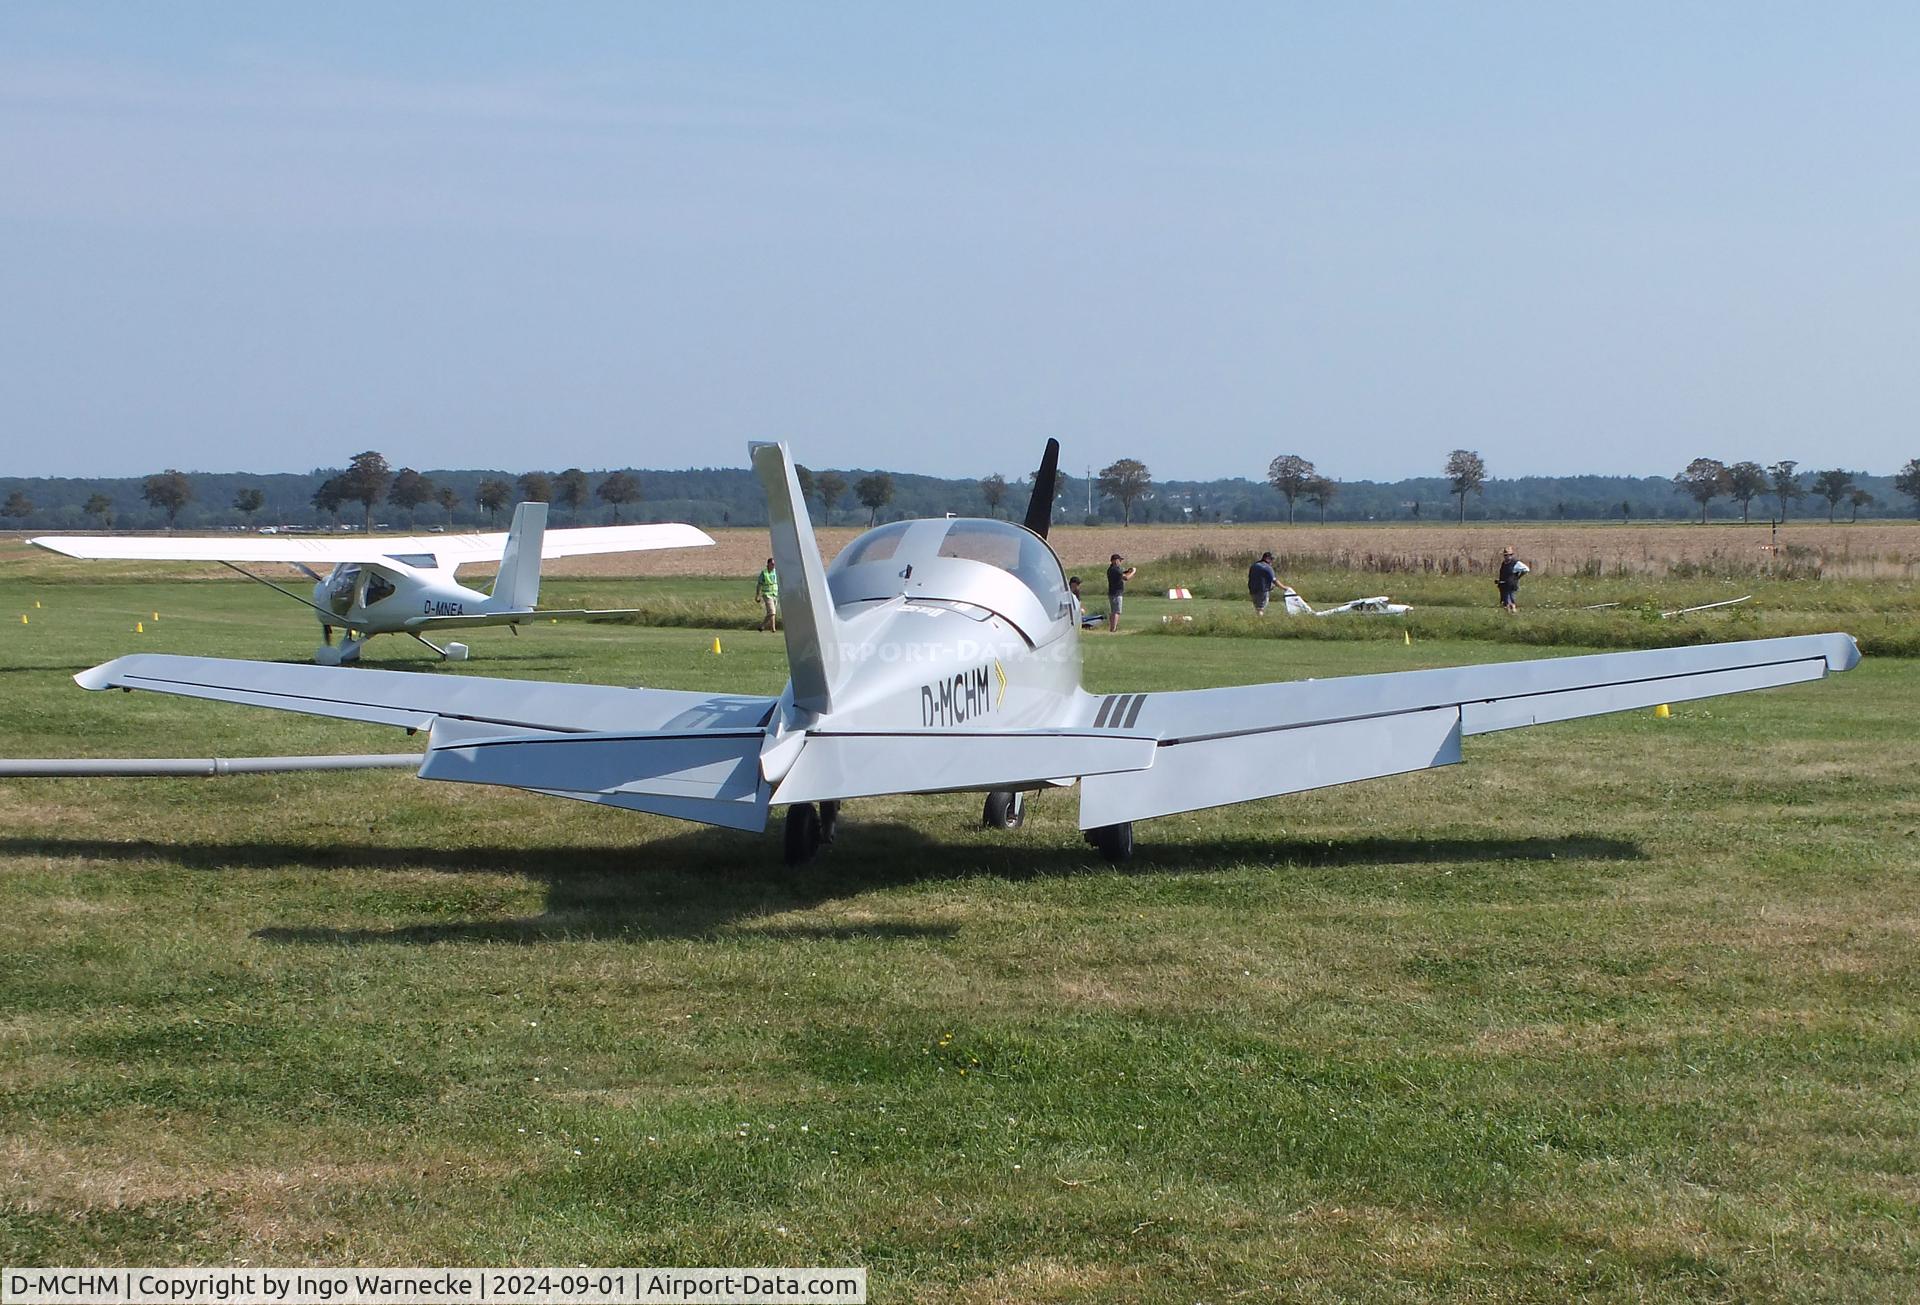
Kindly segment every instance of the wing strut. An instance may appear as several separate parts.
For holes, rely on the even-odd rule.
[[[325,608],[294,592],[228,561],[220,560],[219,564],[311,608],[319,614],[324,622],[330,625],[343,625],[345,620],[340,615]],[[306,567],[299,567],[318,582],[319,577]]]

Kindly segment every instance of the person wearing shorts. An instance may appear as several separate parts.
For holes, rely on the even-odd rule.
[[[1111,557],[1107,574],[1108,586],[1108,633],[1117,633],[1120,617],[1122,613],[1126,583],[1136,575],[1136,568],[1124,565],[1124,557],[1115,552]]]

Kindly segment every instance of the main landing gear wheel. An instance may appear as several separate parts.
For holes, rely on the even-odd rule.
[[[1099,851],[1105,860],[1114,863],[1124,862],[1131,858],[1134,846],[1132,822],[1123,823],[1091,829],[1084,832],[1084,839]]]
[[[784,861],[789,866],[799,866],[810,862],[817,854],[822,842],[822,823],[819,811],[810,803],[796,803],[788,807],[785,826]]]
[[[1017,791],[996,790],[989,792],[986,798],[983,815],[983,823],[987,828],[1008,829],[1019,829],[1024,821],[1025,793]]]

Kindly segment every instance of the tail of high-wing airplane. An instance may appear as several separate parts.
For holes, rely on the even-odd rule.
[[[848,665],[824,567],[790,453],[785,443],[751,443],[751,461],[767,498],[774,558],[780,585],[780,612],[790,664],[794,706],[824,715],[832,710],[834,690]]]
[[[516,506],[507,535],[499,570],[491,591],[491,606],[499,610],[525,610],[537,606],[541,575],[541,564],[548,505],[541,502],[523,502]]]

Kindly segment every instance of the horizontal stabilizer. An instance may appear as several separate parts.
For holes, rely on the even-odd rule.
[[[764,828],[769,789],[760,779],[758,761],[764,732],[754,729],[488,738],[433,741],[419,775],[424,779],[496,785],[579,797],[710,824],[746,829]]]
[[[1145,768],[1154,764],[1155,742],[1151,737],[1069,730],[1023,730],[981,733],[812,733],[774,795],[778,803],[832,800],[896,793],[927,793],[1015,788],[1042,784],[1052,780]]]

